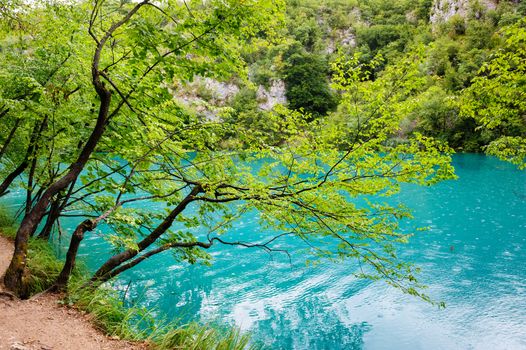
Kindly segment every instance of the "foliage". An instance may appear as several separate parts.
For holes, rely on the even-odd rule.
[[[474,2],[469,4],[466,15],[456,14],[443,23],[428,24],[428,19],[432,5],[431,1],[410,2],[406,1],[393,2],[381,1],[346,2],[331,0],[322,2],[306,1],[289,1],[287,10],[288,22],[287,31],[282,34],[289,43],[267,49],[267,57],[263,52],[251,65],[255,68],[256,83],[266,85],[270,79],[276,79],[276,69],[281,71],[281,78],[299,73],[294,64],[286,64],[287,52],[300,52],[313,58],[318,57],[320,64],[317,69],[306,70],[299,80],[310,82],[297,95],[286,89],[290,107],[313,105],[311,92],[321,90],[316,96],[324,96],[326,90],[317,88],[325,82],[323,75],[313,78],[319,72],[331,72],[330,64],[338,57],[337,52],[342,52],[351,57],[358,52],[360,64],[367,65],[372,62],[375,68],[370,70],[370,78],[374,79],[388,66],[397,62],[417,43],[427,45],[425,64],[429,92],[420,96],[419,102],[422,113],[415,111],[409,119],[404,120],[404,130],[400,133],[403,137],[417,131],[446,140],[457,150],[480,152],[483,146],[498,137],[499,132],[476,129],[476,124],[472,119],[458,116],[458,106],[453,106],[451,102],[457,100],[462,90],[468,88],[482,66],[493,52],[501,47],[501,41],[496,33],[502,28],[522,18],[521,5],[508,2],[499,2],[493,10]],[[437,105],[440,96],[447,98],[448,113],[441,107],[434,113],[430,108]],[[440,123],[434,125],[432,119],[444,121],[444,113],[449,114],[447,129]],[[431,91],[441,91],[439,96],[433,96]],[[381,55],[383,59],[379,64],[374,60]]]
[[[489,153],[514,162],[524,167],[524,136],[526,132],[526,125],[524,117],[526,113],[526,22],[523,20],[512,26],[504,29],[501,33],[504,42],[502,47],[480,69],[477,77],[473,79],[473,84],[463,92],[461,110],[463,114],[473,118],[483,127],[496,134],[496,140],[489,144],[487,149]]]
[[[1,16],[15,16],[18,20],[2,27],[0,78],[0,142],[2,146],[1,177],[24,175],[23,189],[27,191],[26,218],[30,218],[20,231],[29,236],[55,203],[59,214],[79,217],[75,238],[79,240],[105,222],[111,232],[104,237],[113,250],[107,261],[98,268],[89,283],[96,286],[169,249],[179,263],[213,263],[208,251],[218,244],[281,251],[275,244],[278,239],[291,234],[311,244],[304,257],[307,261],[356,259],[366,267],[356,275],[372,279],[383,279],[407,293],[429,299],[421,290],[413,266],[399,259],[395,249],[409,237],[399,230],[399,221],[411,215],[405,208],[386,205],[377,199],[396,193],[404,182],[430,185],[455,176],[450,164],[452,147],[473,151],[492,141],[487,151],[520,163],[524,147],[524,31],[522,22],[495,35],[500,25],[515,18],[516,8],[503,5],[492,12],[474,9],[467,18],[454,17],[434,31],[427,22],[431,2],[370,0],[362,2],[328,1],[290,1],[284,17],[284,2],[275,0],[162,2],[104,1],[69,3],[51,1],[39,6],[28,6],[18,12],[2,6]],[[188,107],[173,95],[197,77],[236,81],[242,88],[227,106],[208,101],[209,115]],[[251,80],[264,85],[275,79],[284,79],[289,106],[277,106],[271,111],[259,110],[256,88]],[[258,212],[265,239],[238,240],[230,235],[230,227],[246,212]],[[105,315],[99,299],[84,303],[111,323],[129,317],[110,307]],[[57,269],[43,260],[48,274],[39,275],[35,284],[44,288]],[[139,209],[132,204],[140,201],[152,204]],[[214,92],[201,89],[199,94],[212,96]],[[475,130],[474,120],[484,127]]]
[[[309,53],[300,51],[295,53],[293,48],[284,58],[284,79],[287,90],[286,96],[288,101],[289,108],[297,110],[301,110],[316,117],[322,116],[335,109],[337,102],[337,96],[330,89],[327,79],[328,71],[326,62],[319,56]]]
[[[522,137],[503,136],[492,142],[487,146],[486,151],[488,154],[493,155],[517,165],[522,169],[526,168],[526,139]]]
[[[220,244],[283,253],[279,239],[292,235],[306,242],[305,262],[357,260],[361,271],[350,271],[358,277],[385,281],[405,292],[431,302],[417,278],[418,269],[398,257],[397,250],[411,235],[400,230],[399,222],[412,216],[406,207],[385,204],[382,199],[398,192],[402,183],[429,185],[455,177],[450,161],[453,148],[476,151],[488,143],[487,151],[525,167],[525,41],[524,20],[498,31],[501,26],[516,21],[520,8],[507,4],[499,5],[493,12],[473,10],[467,18],[456,16],[433,30],[427,21],[431,3],[403,1],[289,1],[285,16],[283,0],[236,0],[142,2],[102,0],[73,2],[50,1],[38,6],[13,2],[2,4],[0,38],[0,176],[20,178],[27,195],[25,217],[34,227],[21,225],[17,242],[32,234],[56,204],[58,214],[79,219],[70,248],[104,222],[110,231],[104,238],[113,251],[88,281],[79,282],[78,271],[72,275],[70,301],[93,314],[99,326],[114,335],[133,339],[149,337],[162,348],[245,348],[249,339],[235,330],[220,338],[221,332],[193,324],[169,330],[154,325],[150,310],[125,309],[114,290],[104,288],[104,283],[167,250],[179,264],[213,264],[211,249]],[[174,95],[198,77],[237,81],[241,91],[226,105],[207,104],[210,115],[188,107]],[[45,241],[31,240],[28,248],[29,292],[45,290],[55,280],[62,267]],[[285,81],[288,104],[266,112],[259,109],[256,84],[267,85],[276,78]],[[240,241],[230,230],[245,213],[257,213],[262,236]],[[0,229],[9,232],[10,220],[0,216]],[[200,97],[211,97],[213,92],[200,88]]]
[[[408,238],[398,231],[398,219],[409,216],[405,209],[371,202],[363,206],[355,205],[354,199],[368,199],[374,195],[390,195],[398,191],[400,182],[409,182],[429,185],[453,176],[448,147],[429,138],[418,135],[405,144],[391,146],[387,142],[410,107],[406,100],[425,81],[418,74],[418,57],[420,50],[416,50],[397,66],[386,69],[380,78],[372,81],[356,62],[339,61],[333,68],[337,72],[334,87],[342,93],[342,105],[349,119],[345,129],[334,123],[332,130],[321,122],[311,121],[310,116],[281,108],[267,116],[276,118],[268,126],[270,135],[282,135],[281,147],[267,144],[268,140],[247,132],[243,124],[201,125],[192,132],[192,146],[199,152],[189,154],[185,151],[186,139],[168,138],[160,131],[158,142],[163,141],[146,167],[123,169],[124,185],[110,178],[99,179],[99,185],[104,184],[108,192],[114,186],[114,195],[99,196],[97,212],[105,212],[116,202],[110,199],[125,190],[128,196],[137,196],[140,190],[155,195],[152,199],[173,204],[165,213],[151,212],[157,220],[146,221],[148,209],[133,219],[120,208],[112,212],[108,221],[122,237],[132,238],[128,245],[116,245],[116,253],[94,274],[94,281],[110,278],[121,271],[121,267],[135,266],[147,257],[174,247],[178,261],[209,263],[209,256],[205,251],[215,244],[238,245],[275,251],[272,243],[281,236],[295,235],[312,243],[309,260],[356,258],[371,269],[359,274],[364,278],[383,279],[409,293],[428,298],[419,292],[413,268],[398,259],[394,247]],[[243,213],[259,211],[261,228],[268,233],[268,243],[258,241],[238,242],[235,237],[229,238],[229,230]],[[246,150],[221,150],[211,148],[233,130],[245,142]],[[123,155],[123,149],[133,149],[139,146],[135,141],[131,146],[119,140],[119,159],[125,159],[129,165],[145,159],[139,152]],[[89,172],[83,180],[87,184],[102,175]],[[152,124],[149,131],[138,129],[133,133],[147,132],[152,142]],[[176,220],[185,226],[173,225]],[[141,184],[130,187],[127,183]],[[192,204],[192,210],[185,209]]]
[[[211,263],[207,250],[218,244],[237,245],[274,251],[274,240],[287,235],[294,235],[309,242],[313,247],[304,258],[311,260],[354,258],[368,266],[358,275],[373,279],[383,279],[408,293],[428,298],[419,292],[414,268],[397,257],[395,247],[408,237],[399,231],[398,220],[409,216],[405,209],[371,201],[371,197],[393,195],[404,181],[428,185],[455,176],[449,163],[451,150],[443,143],[418,134],[410,135],[406,143],[394,144],[389,139],[398,133],[400,123],[414,108],[413,98],[425,88],[427,81],[421,70],[424,48],[419,46],[399,55],[398,62],[386,65],[382,55],[376,55],[363,65],[359,54],[335,57],[330,68],[334,74],[331,90],[326,79],[329,70],[323,56],[316,52],[318,36],[308,30],[295,32],[296,40],[285,44],[282,59],[290,106],[313,114],[280,107],[268,113],[259,112],[253,103],[254,91],[246,90],[234,100],[234,108],[223,110],[217,119],[205,118],[188,110],[173,97],[171,88],[196,77],[247,77],[241,48],[276,33],[275,24],[280,22],[280,2],[254,0],[247,2],[180,3],[176,1],[161,9],[148,3],[98,2],[79,7],[55,4],[48,8],[34,10],[49,12],[51,24],[76,18],[65,33],[75,33],[72,39],[65,40],[66,48],[52,44],[46,57],[65,51],[75,53],[76,61],[61,66],[57,76],[72,84],[72,76],[78,76],[81,83],[73,98],[64,99],[52,115],[65,134],[57,134],[55,124],[45,130],[42,145],[55,144],[37,164],[37,179],[43,189],[54,187],[53,181],[81,164],[83,171],[67,190],[66,186],[53,196],[64,196],[62,213],[88,216],[91,220],[79,220],[78,230],[89,233],[102,221],[113,231],[104,237],[113,248],[113,255],[93,274],[92,283],[101,283],[161,252],[171,250],[178,262]],[[259,211],[261,230],[268,233],[267,240],[243,242],[229,236],[229,230],[244,212]],[[94,120],[93,104],[107,108],[107,118]],[[76,161],[78,154],[84,157],[86,147],[93,139],[96,144],[82,163]],[[334,89],[342,99],[337,113],[324,117],[337,104]],[[131,203],[148,200],[152,205],[138,209]],[[39,106],[49,99],[44,92],[37,100]],[[65,127],[79,114],[81,118],[74,127]],[[53,31],[45,17],[38,24]],[[80,29],[87,22],[91,39]],[[99,97],[89,88],[91,77]],[[49,91],[45,84],[40,83],[37,91]],[[104,96],[112,97],[107,105],[103,105]]]

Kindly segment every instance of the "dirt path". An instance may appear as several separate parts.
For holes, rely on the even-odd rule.
[[[133,350],[146,349],[143,345],[110,339],[95,329],[90,323],[88,317],[73,309],[62,307],[57,304],[57,296],[43,295],[36,298],[24,301],[16,300],[11,300],[7,297],[0,296],[0,350],[91,350],[106,349],[110,350],[121,349],[129,349]],[[12,256],[13,244],[5,238],[0,236],[0,276],[3,276]],[[0,282],[0,290],[3,290],[3,286]]]

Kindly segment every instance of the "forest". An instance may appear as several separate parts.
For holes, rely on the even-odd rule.
[[[408,184],[430,186],[457,178],[451,157],[456,153],[483,153],[500,158],[523,170],[526,165],[526,3],[519,1],[387,0],[211,0],[207,1],[151,0],[50,0],[42,1],[2,0],[0,9],[0,231],[14,239],[14,253],[3,282],[12,295],[25,299],[38,292],[95,293],[108,287],[131,269],[151,273],[142,263],[153,260],[167,255],[184,269],[194,265],[213,266],[216,248],[265,252],[276,257],[297,254],[307,265],[352,261],[361,266],[353,275],[371,281],[382,281],[402,292],[442,308],[446,303],[429,295],[418,277],[421,268],[398,253],[414,233],[403,229],[413,213],[406,205],[388,200]],[[40,266],[31,255],[36,247],[63,247],[63,256],[52,266]],[[80,253],[90,251],[96,235],[106,247],[98,264],[79,268]],[[232,232],[249,216],[257,220],[258,234],[240,236]],[[293,253],[279,243],[290,238],[302,243],[303,250]],[[16,208],[6,206],[16,200]]]

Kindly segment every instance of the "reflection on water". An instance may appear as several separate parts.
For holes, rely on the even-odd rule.
[[[403,202],[413,209],[415,220],[404,224],[405,229],[412,232],[415,227],[428,226],[430,231],[418,233],[401,251],[404,258],[418,263],[422,268],[421,280],[429,285],[428,295],[447,303],[446,310],[439,310],[382,283],[372,283],[352,277],[357,267],[352,261],[341,264],[324,264],[314,267],[306,267],[299,251],[305,247],[290,237],[280,243],[294,254],[292,261],[278,254],[271,256],[261,251],[227,247],[215,247],[212,252],[215,259],[213,267],[185,266],[174,263],[169,253],[147,262],[122,277],[122,284],[133,283],[128,300],[137,300],[147,306],[157,308],[159,317],[193,320],[229,322],[253,333],[255,339],[280,349],[526,349],[526,172],[520,172],[508,164],[480,155],[456,155],[454,160],[459,180],[447,182],[431,187],[404,186],[401,194],[389,200]],[[93,267],[104,258],[102,253],[108,249],[98,236],[90,236],[90,251],[82,249],[81,253]],[[261,235],[257,225],[257,219],[253,214],[245,216],[234,233],[239,239]]]

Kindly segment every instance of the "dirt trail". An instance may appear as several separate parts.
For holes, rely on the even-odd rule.
[[[57,303],[58,297],[50,295],[42,295],[26,301],[12,300],[5,296],[0,296],[0,350],[92,350],[105,349],[110,350],[123,349],[130,349],[135,350],[146,349],[145,345],[111,339],[96,330],[89,321],[89,317],[73,309],[62,307]],[[13,248],[12,242],[0,236],[0,276],[3,276],[12,256]],[[0,292],[5,289],[0,282]]]

